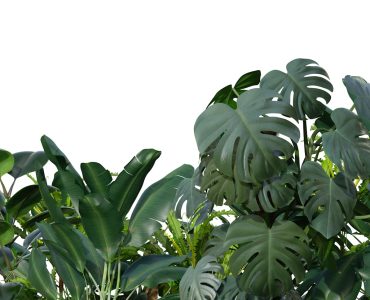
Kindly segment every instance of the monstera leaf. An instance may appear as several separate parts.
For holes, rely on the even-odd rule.
[[[234,277],[241,273],[238,284],[241,289],[251,294],[262,297],[275,297],[282,296],[293,287],[292,274],[296,282],[300,282],[304,278],[305,270],[303,260],[309,263],[311,254],[309,248],[305,243],[308,239],[301,228],[291,221],[287,221],[275,222],[271,228],[267,227],[263,219],[259,217],[244,217],[231,224],[226,237],[226,245],[232,245],[239,244],[239,248],[235,251],[230,260],[230,267]]]
[[[348,93],[353,101],[357,112],[359,117],[368,130],[370,130],[370,84],[366,82],[363,78],[356,76],[351,76],[347,75],[343,80],[343,82],[347,89]]]
[[[348,110],[343,108],[338,108],[332,112],[331,117],[337,128],[333,131],[324,133],[322,137],[323,143],[323,147],[330,160],[334,162],[340,169],[345,171],[349,175],[356,178],[358,175],[364,178],[370,177],[370,141],[368,137],[366,128],[362,124],[357,116]],[[365,135],[365,138],[360,136]]]
[[[217,259],[212,256],[204,256],[197,264],[194,269],[191,265],[187,270],[180,282],[180,299],[195,300],[211,300],[215,299],[217,291],[221,284],[221,282],[215,275],[215,273],[222,273],[222,267],[217,263]]]
[[[304,120],[306,115],[310,118],[315,118],[321,116],[325,108],[325,106],[317,99],[322,98],[328,103],[330,101],[331,97],[328,91],[333,91],[333,87],[329,80],[327,72],[314,61],[309,59],[296,59],[287,64],[287,74],[278,70],[274,70],[266,74],[261,81],[260,86],[274,90],[281,94],[284,102],[289,103],[293,97],[293,105],[297,112],[299,119]]]
[[[283,135],[297,143],[299,139],[299,130],[293,123],[286,119],[276,116],[268,116],[268,114],[281,114],[286,117],[297,118],[294,109],[288,104],[281,101],[273,101],[273,99],[281,97],[277,93],[263,89],[255,89],[244,92],[238,99],[238,106],[235,110],[224,104],[220,103],[211,106],[199,116],[195,124],[195,135],[200,153],[204,154],[213,142],[219,139],[213,154],[215,164],[221,173],[230,177],[234,177],[234,170],[239,181],[247,182],[261,182],[286,168],[286,159],[290,158],[293,152],[293,146],[285,139],[278,135]]]
[[[204,255],[209,255],[217,257],[218,257],[225,253],[228,249],[228,247],[224,245],[225,240],[228,228],[230,224],[226,223],[214,228],[211,234],[211,238],[207,241],[205,248],[206,248]]]
[[[325,237],[330,238],[338,233],[345,224],[345,219],[350,219],[352,215],[353,209],[356,203],[356,192],[353,183],[342,174],[340,173],[334,178],[329,177],[318,163],[312,162],[305,162],[301,170],[301,181],[299,187],[299,196],[302,203],[305,207],[304,212],[311,223],[311,226]]]

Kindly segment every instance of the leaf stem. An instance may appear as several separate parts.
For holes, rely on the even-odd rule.
[[[8,191],[7,191],[5,186],[1,178],[0,177],[0,182],[3,192],[3,193],[5,197],[5,198],[9,198],[9,196]]]
[[[305,161],[309,161],[310,159],[309,149],[308,136],[307,127],[307,123],[306,119],[303,119],[303,126],[304,142],[305,159]]]
[[[370,219],[370,215],[362,215],[360,216],[355,216],[354,219],[361,220],[366,219]]]

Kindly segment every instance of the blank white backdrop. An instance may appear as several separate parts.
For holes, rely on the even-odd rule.
[[[193,125],[197,116],[203,111],[215,92],[229,83],[235,83],[239,75],[260,68],[263,74],[272,69],[285,70],[286,62],[299,57],[314,59],[328,71],[335,87],[332,102],[334,107],[350,104],[341,80],[346,74],[359,75],[370,81],[369,1],[199,1],[47,1],[1,1],[0,7],[0,147],[12,152],[41,149],[40,138],[44,133],[52,138],[69,157],[77,168],[80,162],[97,161],[112,171],[118,171],[142,148],[155,148],[162,151],[162,156],[156,164],[146,184],[158,179],[182,163],[196,164],[198,160],[196,144],[193,135]]]

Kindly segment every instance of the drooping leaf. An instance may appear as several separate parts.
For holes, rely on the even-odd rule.
[[[0,218],[0,247],[4,246],[7,244],[11,242],[14,236],[14,231],[13,226],[4,220],[1,220]]]
[[[13,168],[9,173],[12,177],[16,179],[22,176],[32,172],[40,170],[47,163],[48,159],[44,152],[42,151],[33,152],[29,151],[20,152],[13,154],[14,158],[14,164]]]
[[[109,196],[113,205],[116,207],[122,217],[126,216],[133,204],[142,186],[147,175],[152,168],[155,162],[161,154],[161,152],[153,149],[144,149],[131,159],[131,160],[125,167],[123,171],[119,174],[115,181],[109,186]]]
[[[236,276],[241,273],[238,284],[241,289],[256,296],[275,297],[281,296],[293,288],[292,275],[298,283],[303,279],[305,272],[304,261],[309,263],[311,256],[309,248],[306,244],[308,239],[303,230],[294,223],[290,221],[276,221],[271,228],[267,226],[262,218],[255,216],[253,217],[242,217],[230,225],[226,238],[226,245],[232,245],[239,244],[239,248],[235,251],[230,260],[230,265],[233,275]]]
[[[184,261],[187,256],[154,255],[150,255],[141,257],[126,269],[121,278],[121,285],[124,291],[129,291],[135,288],[139,285],[143,285],[148,287],[152,287],[164,282],[172,280],[176,280],[180,279],[185,272],[185,268],[177,267],[169,267],[173,264],[178,264]],[[154,281],[157,284],[153,284]]]
[[[12,154],[6,150],[0,149],[0,177],[9,172],[12,170],[14,163],[14,158]]]
[[[212,256],[203,256],[198,262],[194,269],[191,265],[187,270],[180,282],[180,299],[197,300],[205,300],[203,299],[211,300],[215,299],[217,291],[221,284],[221,281],[215,275],[223,272],[222,267],[217,263],[217,259]]]
[[[28,278],[32,285],[44,296],[48,299],[53,299],[57,300],[57,292],[55,284],[46,266],[46,258],[44,254],[38,249],[33,249],[30,259],[30,263],[28,273]]]
[[[80,203],[80,211],[82,224],[88,236],[95,246],[99,251],[106,261],[111,261],[116,253],[122,238],[122,232],[121,234],[122,224],[121,219],[118,212],[111,203],[99,194],[89,194],[82,199]]]
[[[148,240],[155,231],[162,227],[158,221],[162,222],[166,220],[168,212],[174,205],[175,197],[179,183],[185,178],[190,178],[195,170],[189,165],[183,165],[170,173],[163,178],[146,189],[140,198],[132,214],[129,225],[130,240],[129,245],[134,246],[141,246]]]
[[[204,154],[213,142],[219,139],[213,154],[214,163],[222,174],[233,178],[235,173],[239,181],[247,182],[260,182],[284,170],[287,165],[286,160],[290,158],[294,150],[292,144],[278,135],[283,135],[297,143],[299,139],[299,129],[291,122],[281,117],[272,117],[267,114],[279,114],[296,119],[295,110],[288,104],[281,101],[272,100],[280,97],[277,93],[263,89],[254,89],[241,94],[238,100],[238,106],[236,111],[224,104],[216,104],[208,108],[198,118],[195,124],[195,135],[200,153]],[[276,155],[277,151],[282,155]]]
[[[260,86],[274,90],[282,95],[282,100],[287,103],[291,103],[291,96],[293,99],[293,107],[296,109],[297,115],[301,120],[305,119],[305,114],[310,118],[315,118],[321,116],[326,107],[319,101],[320,97],[328,103],[332,97],[329,92],[333,92],[333,87],[329,80],[327,72],[314,61],[309,59],[295,59],[287,64],[287,73],[276,70],[271,71],[264,76],[261,80]]]
[[[357,113],[362,122],[370,132],[370,84],[366,82],[363,78],[356,76],[352,76],[348,75],[342,80],[345,86],[349,95],[354,103]]]
[[[90,189],[91,193],[99,193],[108,199],[108,187],[112,180],[112,177],[109,171],[100,164],[96,162],[92,162],[88,163],[81,163],[81,170],[85,181]]]
[[[38,203],[42,200],[42,197],[38,185],[31,185],[27,186],[20,190],[10,198],[6,204],[7,213],[11,214],[15,218],[23,215],[27,213]]]
[[[330,160],[334,162],[340,169],[345,171],[348,174],[353,177],[361,176],[363,178],[370,178],[370,160],[368,159],[370,156],[370,142],[367,129],[362,124],[356,115],[348,110],[343,108],[338,108],[333,111],[331,117],[337,128],[333,131],[322,134],[323,147]]]
[[[312,227],[328,239],[337,234],[343,227],[346,220],[350,220],[352,215],[353,209],[356,203],[356,194],[354,185],[349,179],[345,178],[343,174],[339,173],[336,178],[330,178],[318,163],[308,161],[303,164],[301,171],[301,181],[299,187],[299,196],[301,201],[304,206],[304,212],[311,223]]]
[[[41,237],[41,233],[39,229],[37,228],[26,236],[23,241],[23,247],[27,248],[26,249],[34,242]]]

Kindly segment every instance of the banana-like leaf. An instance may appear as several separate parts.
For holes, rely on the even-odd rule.
[[[143,285],[147,287],[152,287],[164,282],[172,281],[180,279],[185,272],[185,268],[177,267],[169,267],[173,264],[178,264],[184,261],[188,257],[186,256],[155,255],[148,255],[140,258],[127,268],[123,274],[121,278],[121,286],[124,291],[129,291],[135,288],[139,285]]]
[[[85,181],[90,189],[91,193],[99,193],[108,199],[108,187],[112,180],[112,177],[109,171],[100,164],[96,162],[91,162],[87,163],[81,163],[81,170]]]
[[[27,186],[20,190],[10,198],[6,204],[7,213],[12,216],[16,219],[19,216],[21,216],[27,213],[38,203],[42,200],[42,197],[38,185],[31,185]]]
[[[123,171],[119,174],[115,181],[109,186],[109,195],[111,202],[117,209],[122,217],[126,216],[133,204],[142,186],[147,175],[152,168],[155,162],[161,154],[161,152],[153,149],[144,149],[131,159],[131,160],[125,167]]]
[[[29,173],[40,170],[47,163],[48,159],[44,152],[42,151],[33,152],[29,151],[20,152],[13,154],[14,158],[14,164],[13,168],[9,173],[14,179],[18,178]]]
[[[185,178],[190,178],[195,170],[189,165],[183,165],[170,173],[163,178],[146,189],[140,198],[132,214],[129,225],[130,240],[128,245],[135,246],[141,246],[150,238],[155,231],[161,228],[160,222],[165,221],[170,210],[174,205],[176,192],[179,184]]]
[[[36,225],[37,222],[40,222],[49,218],[50,218],[50,214],[48,210],[46,210],[32,217],[22,224],[23,228],[27,229],[35,225]],[[70,215],[75,213],[75,211],[73,207],[71,207],[61,206],[60,209],[64,214]],[[67,218],[65,218],[68,220],[71,220]]]
[[[231,224],[227,233],[225,245],[232,245],[239,244],[239,248],[235,251],[230,260],[230,267],[234,277],[241,273],[238,283],[239,287],[246,292],[257,296],[266,297],[276,297],[281,296],[293,288],[292,274],[298,283],[303,279],[305,272],[305,268],[304,261],[309,262],[311,258],[310,248],[307,245],[308,239],[302,229],[294,223],[290,221],[276,221],[271,228],[267,226],[262,218],[256,216],[252,217],[243,217]]]
[[[14,236],[14,231],[13,226],[4,220],[1,220],[0,218],[0,247],[4,246],[7,244],[11,242]]]
[[[57,300],[57,292],[55,284],[46,266],[46,258],[44,254],[38,249],[33,249],[30,258],[30,263],[28,271],[28,279],[35,288],[44,296],[48,299]]]
[[[342,174],[340,172],[336,178],[330,178],[318,163],[308,161],[303,164],[301,171],[301,181],[299,187],[299,196],[301,201],[304,206],[304,212],[311,223],[312,227],[328,239],[337,234],[343,228],[345,221],[351,219],[354,207],[356,203],[356,192],[353,183]]]
[[[200,153],[203,155],[215,141],[219,139],[213,154],[215,164],[221,173],[232,178],[236,173],[236,179],[245,182],[260,182],[277,174],[286,168],[287,164],[286,160],[291,157],[294,149],[291,143],[284,139],[280,135],[290,139],[297,143],[300,135],[299,129],[289,120],[276,116],[268,116],[268,114],[277,114],[296,119],[296,114],[293,107],[283,101],[273,101],[274,97],[279,99],[280,95],[272,91],[264,89],[253,89],[241,94],[238,100],[238,106],[235,110],[224,104],[219,103],[209,107],[198,118],[195,124],[195,135]]]
[[[6,150],[0,149],[0,177],[7,173],[11,171],[14,165],[14,158],[12,154]]]
[[[352,76],[348,75],[342,80],[345,86],[349,95],[354,103],[357,112],[359,117],[368,130],[370,131],[370,84],[366,82],[363,78],[356,76]]]
[[[206,201],[205,193],[201,192],[196,185],[199,185],[199,172],[196,168],[192,177],[183,179],[183,181],[179,184],[175,198],[176,198],[175,208],[176,218],[182,218],[182,213],[181,213],[186,201],[185,213],[187,218],[191,217],[200,205]]]
[[[190,266],[182,278],[180,282],[180,299],[195,300],[212,300],[216,298],[217,292],[221,284],[221,280],[216,277],[216,273],[222,273],[223,271],[221,266],[217,263],[217,259],[212,256],[205,256],[200,259],[195,267]]]
[[[112,261],[116,253],[122,238],[122,223],[118,212],[114,206],[100,194],[89,194],[82,199],[79,205],[82,223],[88,236],[94,245],[106,261]]]
[[[360,121],[357,115],[344,108],[338,108],[332,112],[331,117],[337,128],[333,131],[322,134],[323,147],[330,160],[334,162],[340,169],[345,171],[348,174],[353,177],[361,176],[363,178],[370,178],[370,142],[367,130]]]
[[[332,97],[329,92],[333,92],[333,87],[329,80],[327,72],[314,61],[309,59],[295,59],[287,64],[287,73],[276,70],[271,71],[264,76],[261,80],[260,86],[274,90],[282,95],[284,102],[289,103],[291,102],[291,98],[293,98],[293,105],[296,110],[299,119],[304,120],[306,115],[310,118],[315,118],[321,116],[325,108],[325,106],[317,99],[322,98],[328,103]]]

